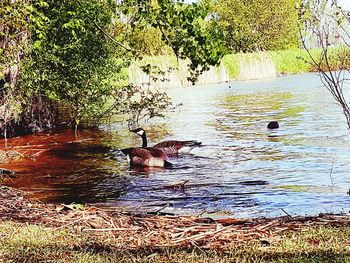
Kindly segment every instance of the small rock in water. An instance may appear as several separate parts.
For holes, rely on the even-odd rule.
[[[267,128],[270,129],[275,129],[279,128],[279,124],[278,121],[272,121],[268,123]]]

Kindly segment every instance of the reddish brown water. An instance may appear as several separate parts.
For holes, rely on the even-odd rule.
[[[4,147],[4,141],[1,141],[1,150],[14,150],[20,152],[24,157],[7,164],[0,165],[2,167],[16,171],[15,177],[5,184],[21,189],[34,192],[33,198],[37,198],[44,201],[53,202],[87,202],[102,201],[106,195],[118,196],[123,190],[123,180],[119,180],[118,186],[109,187],[103,189],[95,187],[106,181],[111,180],[119,172],[121,168],[125,169],[126,164],[115,161],[113,150],[121,144],[117,133],[111,133],[99,131],[87,131],[79,132],[77,138],[72,130],[67,130],[63,132],[51,134],[43,133],[8,139],[7,144],[7,148]]]

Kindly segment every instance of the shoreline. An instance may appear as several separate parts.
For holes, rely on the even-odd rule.
[[[287,216],[275,218],[246,219],[242,220],[232,218],[215,220],[210,218],[200,218],[192,216],[162,216],[125,213],[116,209],[100,209],[90,206],[44,204],[28,200],[28,193],[0,185],[0,262],[36,262],[40,261],[69,262],[292,262],[350,262],[350,215],[325,214],[313,217],[293,217]]]
[[[202,218],[195,216],[175,216],[147,215],[139,213],[126,213],[116,208],[97,208],[92,206],[53,204],[46,204],[30,200],[29,193],[0,185],[0,229],[11,227],[23,228],[40,227],[42,234],[60,231],[65,231],[73,235],[81,235],[98,243],[104,244],[111,253],[123,251],[148,251],[145,255],[149,256],[160,249],[173,249],[182,251],[207,250],[226,253],[234,247],[240,247],[253,244],[261,248],[272,248],[280,246],[285,238],[291,235],[322,229],[343,229],[350,232],[350,214],[321,214],[317,216],[286,216],[271,218],[242,219],[226,218],[222,219]],[[347,249],[350,256],[350,237],[348,237]]]

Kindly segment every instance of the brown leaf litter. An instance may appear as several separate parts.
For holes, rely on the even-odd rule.
[[[318,216],[295,217],[287,216],[273,218],[239,219],[230,218],[217,220],[195,216],[166,216],[131,213],[125,213],[116,208],[100,208],[89,206],[84,207],[49,204],[45,204],[29,199],[29,194],[0,185],[0,222],[9,220],[22,223],[38,224],[49,230],[66,229],[72,229],[109,240],[114,240],[117,248],[124,248],[133,249],[150,247],[154,248],[169,247],[190,247],[213,248],[222,249],[233,243],[240,244],[250,241],[256,241],[266,245],[279,241],[279,237],[287,231],[298,230],[325,225],[330,226],[350,226],[350,215],[322,214]]]

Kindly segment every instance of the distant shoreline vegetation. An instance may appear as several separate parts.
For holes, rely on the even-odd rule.
[[[318,71],[310,64],[310,58],[306,50],[295,48],[278,51],[264,51],[252,53],[243,53],[229,54],[224,56],[220,65],[205,72],[200,77],[197,84],[202,85],[240,80],[253,80],[273,78],[284,75],[305,73]],[[140,84],[148,81],[148,76],[144,74],[140,68],[144,64],[148,63],[159,66],[162,70],[166,71],[170,68],[171,70],[167,72],[164,77],[166,80],[162,82],[158,81],[154,86],[165,87],[171,87],[188,86],[192,84],[185,78],[188,76],[186,62],[181,59],[178,63],[174,56],[162,55],[164,56],[152,56],[146,57],[140,62],[136,63],[129,68],[128,73],[130,79],[133,83]],[[332,69],[336,70],[345,65],[339,65],[340,57],[349,56],[349,61],[345,66],[350,69],[350,49],[346,47],[334,47],[329,50],[331,60],[329,62]],[[322,49],[312,49],[310,51],[314,58],[321,55]]]

